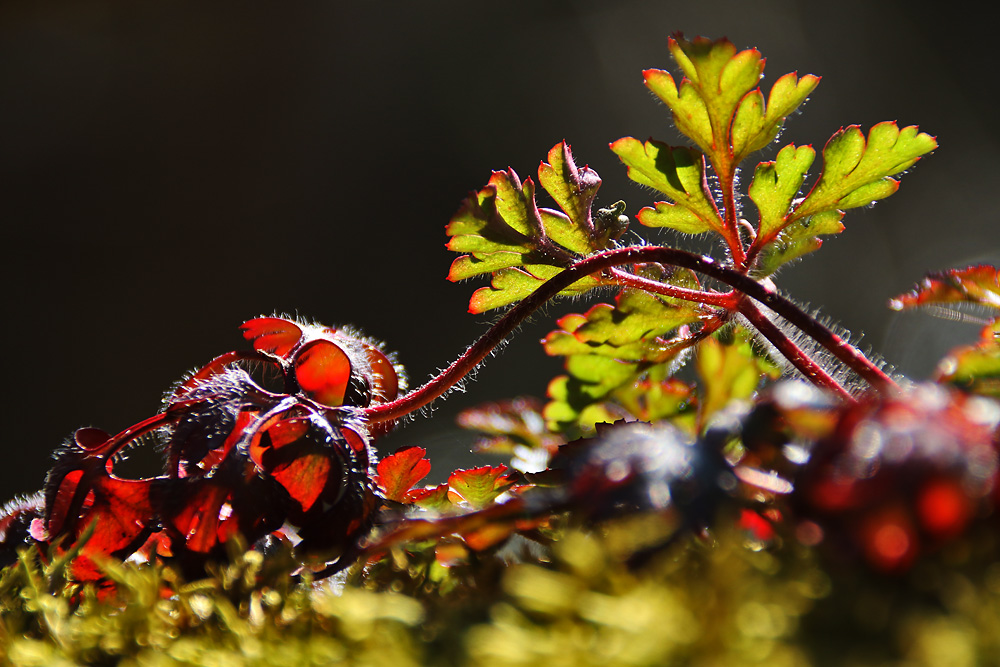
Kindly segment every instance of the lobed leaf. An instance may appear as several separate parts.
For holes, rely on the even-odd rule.
[[[584,314],[570,314],[558,320],[559,329],[550,333],[543,341],[547,354],[566,357],[566,369],[569,375],[556,378],[549,386],[550,401],[543,413],[553,429],[579,428],[589,430],[597,421],[613,421],[627,415],[621,411],[639,410],[635,417],[676,415],[688,398],[677,398],[677,388],[669,383],[678,359],[689,340],[688,326],[699,322],[710,313],[699,304],[659,296],[637,290],[624,290],[614,304],[597,304]],[[697,278],[687,270],[667,270],[648,265],[643,271],[649,276],[683,286],[697,286]],[[640,397],[640,386],[651,391],[646,397]],[[619,409],[608,410],[608,401],[619,404]]]
[[[679,36],[669,40],[669,49],[685,75],[678,87],[670,73],[659,70],[644,71],[645,84],[672,110],[676,128],[692,139],[705,153],[712,154],[730,148],[729,132],[733,117],[742,98],[758,84],[765,64],[759,52],[752,49],[739,52],[731,42],[725,39],[713,41],[701,37],[688,41]]]
[[[734,162],[738,162],[751,153],[764,148],[776,138],[787,116],[800,106],[818,85],[820,78],[813,75],[805,75],[800,80],[794,72],[780,77],[771,88],[765,108],[763,96],[759,89],[750,92],[742,98],[733,118],[731,133],[732,150],[734,155]]]
[[[844,214],[839,210],[824,212],[798,220],[784,228],[774,240],[763,247],[755,268],[758,276],[770,275],[783,265],[820,248],[823,241],[818,237],[840,233],[844,228],[841,220]]]
[[[495,272],[490,286],[476,290],[470,300],[469,312],[476,314],[512,304],[528,296],[545,282],[559,273],[561,268],[538,264],[526,266],[521,269],[501,269]],[[567,296],[582,294],[603,284],[598,278],[588,276],[574,283],[561,292],[560,295]]]
[[[912,126],[900,130],[894,122],[883,122],[872,127],[866,140],[858,126],[851,126],[836,133],[823,148],[824,170],[819,180],[806,197],[800,200],[795,198],[815,155],[810,147],[785,146],[774,161],[759,164],[750,191],[751,198],[760,209],[758,234],[748,255],[759,255],[755,268],[760,275],[768,275],[784,264],[819,248],[822,243],[820,236],[838,233],[844,229],[840,221],[845,210],[868,205],[893,194],[898,188],[898,181],[890,177],[914,165],[923,155],[937,148],[936,139]]]
[[[786,226],[786,219],[791,209],[793,200],[797,197],[807,172],[815,157],[815,152],[811,146],[797,147],[791,144],[781,149],[774,160],[759,164],[747,194],[757,207],[759,212],[758,237],[772,238]]]
[[[521,181],[513,170],[495,172],[484,189],[466,199],[445,230],[451,238],[447,248],[464,254],[453,262],[448,276],[449,280],[456,281],[492,273],[491,286],[477,291],[470,302],[470,312],[479,313],[521,300],[575,260],[606,247],[613,242],[606,229],[596,229],[591,211],[601,180],[592,169],[575,165],[569,146],[563,141],[548,152],[548,163],[542,162],[538,171],[539,181],[560,207],[560,211],[537,207],[533,180]],[[586,278],[563,290],[564,295],[581,293],[599,285],[599,279]]]
[[[823,148],[824,170],[819,181],[806,198],[796,209],[793,219],[798,219],[836,208],[842,210],[867,205],[892,194],[898,189],[898,182],[890,177],[913,166],[921,156],[937,148],[937,143],[933,136],[919,132],[917,126],[908,126],[900,130],[894,122],[887,121],[872,126],[866,141],[859,127],[854,125],[838,131]]]
[[[648,70],[644,72],[645,83],[672,111],[675,126],[705,152],[716,166],[731,169],[750,153],[765,147],[777,136],[786,117],[802,104],[819,83],[820,78],[809,74],[799,78],[796,73],[789,73],[779,78],[771,88],[766,104],[758,84],[762,76],[764,60],[756,49],[739,50],[727,39],[713,41],[700,37],[690,41],[678,36],[670,40],[669,47],[684,76],[679,85],[669,73],[661,70]]]
[[[669,227],[686,234],[698,234],[710,231],[722,232],[724,224],[714,203],[708,198],[703,155],[697,151],[683,147],[674,147],[652,140],[643,143],[628,136],[612,143],[611,148],[628,168],[628,176],[637,183],[653,188],[668,197],[674,203],[658,202],[655,209],[644,208],[637,216],[642,224],[654,227]]]

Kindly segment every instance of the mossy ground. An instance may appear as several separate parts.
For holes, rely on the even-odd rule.
[[[290,554],[237,553],[230,565],[217,567],[207,579],[182,583],[171,568],[141,564],[109,564],[106,572],[115,586],[111,596],[65,586],[55,565],[42,566],[30,551],[0,579],[0,659],[14,665],[415,665],[790,665],[1000,665],[1000,563],[992,562],[993,538],[984,536],[926,560],[904,577],[888,578],[853,568],[830,568],[815,552],[793,544],[764,546],[731,529],[664,552],[639,573],[623,567],[620,556],[645,528],[641,519],[610,525],[598,532],[567,530],[544,557],[507,565],[492,556],[445,568],[425,554],[398,552],[372,569],[321,582],[293,583]]]

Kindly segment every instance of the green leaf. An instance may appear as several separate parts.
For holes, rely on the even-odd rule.
[[[781,375],[778,369],[767,360],[760,357],[753,350],[751,334],[741,327],[737,327],[728,341],[721,341],[716,337],[710,337],[698,343],[695,369],[700,379],[700,394],[699,421],[703,427],[711,415],[727,406],[732,400],[746,400],[753,396],[765,377],[775,379]]]
[[[951,351],[938,365],[935,381],[946,382],[962,387],[969,392],[1000,398],[1000,320],[995,320],[984,329],[981,336],[983,342],[974,346],[963,346]]]
[[[686,234],[696,234],[712,231],[721,232],[724,225],[715,206],[706,193],[704,157],[700,153],[692,149],[681,147],[670,147],[663,143],[650,140],[644,143],[628,136],[612,143],[611,148],[628,168],[628,176],[635,182],[656,189],[675,203],[659,202],[654,209],[645,208],[638,215],[641,224],[654,227],[669,227]]]
[[[447,482],[436,486],[419,489],[415,489],[409,492],[408,498],[413,504],[430,511],[445,513],[455,508],[448,496],[449,487]]]
[[[566,356],[567,377],[556,378],[549,386],[550,401],[543,414],[553,429],[591,428],[594,422],[619,419],[630,414],[637,418],[675,414],[686,399],[674,400],[675,392],[662,390],[661,384],[669,382],[690,334],[685,327],[699,322],[711,312],[701,304],[663,297],[638,290],[624,290],[614,304],[597,304],[584,314],[570,314],[557,321],[560,329],[550,333],[543,342],[548,355]],[[697,278],[687,270],[670,270],[647,264],[641,271],[646,277],[684,287],[697,287]],[[649,387],[652,393],[642,399],[639,387]],[[619,404],[616,410],[600,405],[609,401]],[[640,414],[630,413],[632,409],[639,410]]]
[[[469,312],[481,313],[516,302],[528,296],[546,281],[561,272],[562,268],[546,265],[537,264],[525,266],[521,269],[500,269],[495,272],[490,286],[476,290],[470,300]],[[588,276],[574,283],[562,291],[560,295],[574,295],[584,293],[602,284],[598,278]]]
[[[449,498],[454,502],[463,501],[467,503],[474,509],[482,509],[493,503],[498,496],[513,486],[514,482],[506,466],[500,465],[495,467],[487,466],[464,470],[457,470],[451,474],[448,480],[449,492]]]
[[[581,257],[605,248],[614,241],[604,229],[596,230],[591,214],[594,198],[601,182],[597,173],[587,167],[577,168],[567,143],[559,143],[548,153],[549,163],[542,163],[539,169],[539,180],[563,211],[537,207],[533,182],[528,178],[523,184],[514,171],[495,172],[484,189],[466,199],[446,228],[450,250],[464,254],[453,262],[448,276],[449,280],[455,281],[492,273],[491,287],[477,291],[470,302],[470,312],[478,313],[513,303],[529,295],[544,282]],[[563,290],[562,295],[581,293],[601,284],[596,278],[586,278]]]
[[[771,275],[781,266],[791,261],[816,250],[822,245],[821,235],[830,235],[840,233],[845,228],[841,222],[844,214],[838,210],[831,210],[798,220],[784,228],[773,241],[765,245],[758,260],[755,273],[761,276]]]
[[[823,148],[824,170],[819,181],[806,198],[796,209],[792,219],[800,219],[825,211],[836,209],[843,210],[867,205],[892,194],[898,189],[898,182],[890,177],[913,166],[921,156],[937,148],[937,143],[933,136],[919,132],[917,126],[908,126],[900,130],[894,122],[882,122],[872,127],[866,141],[858,126],[851,126],[836,133]]]
[[[601,180],[595,171],[586,166],[581,169],[576,166],[568,145],[564,142],[553,147],[548,154],[549,163],[541,162],[538,174],[540,183],[565,213],[570,223],[566,233],[567,247],[578,252],[586,253],[593,249],[590,243],[590,232],[593,228],[591,211],[597,191],[601,184]]]
[[[819,83],[819,77],[806,75],[799,79],[796,73],[789,73],[779,78],[769,92],[767,104],[758,85],[764,68],[764,61],[759,52],[752,49],[737,52],[736,47],[726,39],[713,41],[700,37],[690,41],[679,37],[670,40],[669,47],[684,76],[679,85],[670,74],[661,70],[648,70],[644,72],[645,83],[672,111],[675,126],[705,152],[716,166],[731,169],[750,153],[765,147],[777,136],[786,117],[802,104]]]
[[[759,83],[764,64],[760,53],[752,49],[739,52],[729,40],[712,41],[701,37],[689,42],[678,36],[670,39],[669,48],[685,76],[678,87],[668,72],[654,70],[644,72],[646,84],[672,110],[676,128],[689,137],[706,153],[718,152],[729,148],[729,130],[733,116],[741,99]]]
[[[607,343],[613,346],[622,347],[638,341],[649,341],[663,336],[685,325],[697,322],[710,314],[707,308],[696,302],[666,297],[635,289],[626,289],[619,295],[614,306],[599,304],[588,312],[587,319],[574,333],[577,338],[588,343]],[[650,265],[639,271],[642,275],[673,286],[695,289],[700,287],[699,281],[693,272],[681,269],[664,269]]]
[[[765,109],[763,96],[759,89],[752,91],[743,97],[735,114],[731,130],[734,161],[738,162],[751,153],[764,148],[776,138],[786,117],[801,105],[816,87],[820,80],[818,76],[806,75],[799,79],[795,73],[788,73],[778,79],[771,88]]]
[[[937,147],[936,139],[912,126],[899,129],[893,121],[876,124],[870,131],[867,140],[857,126],[851,126],[836,133],[824,147],[824,170],[819,180],[806,197],[800,200],[795,199],[813,157],[811,147],[786,146],[774,162],[759,164],[750,192],[751,199],[758,205],[761,214],[757,236],[748,254],[758,256],[755,270],[758,275],[768,275],[784,264],[819,248],[823,244],[819,236],[839,233],[844,228],[840,221],[845,210],[868,205],[893,194],[898,188],[898,181],[890,177],[912,166],[924,155]]]
[[[811,146],[797,147],[789,144],[779,151],[774,161],[764,162],[758,165],[748,192],[750,198],[758,208],[760,219],[757,232],[759,236],[774,237],[785,225],[785,219],[791,209],[793,201],[798,194],[807,172],[815,157],[815,152]]]

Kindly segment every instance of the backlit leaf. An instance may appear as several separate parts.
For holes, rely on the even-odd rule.
[[[493,402],[462,411],[457,418],[457,423],[463,428],[480,432],[485,435],[477,441],[473,448],[474,452],[507,455],[523,460],[537,456],[540,460],[547,461],[548,456],[565,440],[547,430],[543,416],[541,402],[534,398],[523,397],[507,401]],[[514,465],[517,469],[522,470],[520,466]]]
[[[647,86],[671,108],[677,129],[689,137],[706,153],[720,150],[729,144],[728,138],[731,121],[742,98],[758,85],[764,65],[760,53],[752,49],[737,52],[736,47],[726,39],[714,41],[701,37],[688,41],[679,36],[669,40],[669,47],[675,60],[686,76],[678,86],[667,72],[652,69],[644,73]]]
[[[550,333],[543,341],[547,354],[567,357],[566,368],[569,375],[557,378],[550,383],[548,391],[551,402],[545,407],[544,416],[554,430],[577,429],[589,430],[597,421],[612,421],[631,415],[636,418],[660,418],[677,413],[687,398],[675,400],[676,391],[659,392],[675,370],[690,333],[686,326],[700,321],[706,314],[698,304],[658,296],[635,290],[625,290],[614,304],[597,304],[584,315],[572,314],[558,320],[559,329]],[[689,285],[698,283],[688,271],[663,272],[658,278],[670,277],[672,282]],[[643,398],[638,395],[642,386],[651,392]],[[607,401],[619,404],[619,408],[608,410]]]
[[[940,382],[948,382],[959,386],[973,393],[981,394],[1000,399],[1000,318],[983,329],[980,344],[973,346],[964,346],[953,350],[939,363],[935,379]]]
[[[492,273],[491,286],[477,291],[470,302],[470,312],[479,313],[513,303],[529,295],[544,282],[578,259],[608,246],[613,240],[606,230],[595,228],[591,209],[601,181],[596,172],[587,167],[577,167],[567,144],[561,142],[548,152],[548,163],[542,162],[538,173],[539,181],[560,207],[561,211],[537,207],[533,180],[521,181],[513,170],[495,172],[485,188],[467,199],[446,228],[449,250],[464,254],[453,262],[448,276],[449,280],[455,281]],[[561,293],[567,295],[580,293],[602,284],[596,278],[586,278],[575,283]]]
[[[627,136],[611,144],[611,148],[628,168],[628,176],[637,183],[653,188],[668,197],[674,203],[658,202],[655,209],[644,208],[637,216],[642,224],[654,227],[669,227],[686,234],[697,234],[711,231],[722,232],[723,223],[715,206],[706,193],[704,160],[700,152],[684,147],[671,147],[663,143],[651,140],[644,143]]]
[[[384,491],[386,498],[398,502],[408,501],[407,494],[414,486],[430,472],[431,462],[425,458],[426,450],[420,447],[405,447],[382,459],[377,465],[376,484]]]
[[[701,381],[699,385],[701,391],[699,419],[703,427],[711,415],[727,406],[732,400],[745,400],[752,397],[765,377],[777,378],[781,375],[774,366],[754,353],[749,332],[737,327],[729,341],[721,341],[715,337],[709,337],[698,344],[695,368]]]
[[[930,273],[909,292],[890,300],[889,305],[894,310],[921,308],[940,310],[943,316],[958,319],[963,317],[962,304],[970,304],[986,313],[999,314],[1000,308],[1000,270],[990,265],[977,265],[964,268]],[[958,385],[971,392],[1000,397],[1000,318],[994,316],[981,331],[979,344],[960,347],[951,351],[938,365],[936,380]]]
[[[813,162],[816,153],[811,146],[796,147],[788,144],[779,152],[774,161],[764,162],[758,165],[752,182],[748,191],[748,195],[757,207],[760,215],[760,221],[758,227],[758,236],[774,237],[785,225],[785,219],[791,210],[793,201],[797,196],[804,180],[806,173]]]
[[[759,89],[752,91],[743,97],[735,114],[731,128],[734,159],[737,163],[747,155],[765,147],[777,137],[785,118],[801,105],[818,84],[820,79],[812,75],[806,75],[799,79],[795,73],[788,73],[777,80],[770,90],[765,108],[763,96]]]
[[[509,474],[509,469],[503,465],[497,466],[486,466],[465,470],[457,470],[448,478],[449,497],[453,502],[462,501],[466,502],[474,509],[481,509],[493,503],[498,496],[513,486],[514,480]]]
[[[844,228],[840,222],[844,210],[868,205],[893,194],[899,187],[898,181],[890,177],[914,165],[921,156],[937,148],[937,140],[911,125],[900,130],[894,122],[883,122],[872,127],[866,140],[858,126],[851,126],[836,132],[823,149],[824,170],[813,189],[788,212],[782,212],[786,200],[792,202],[812,159],[810,147],[784,148],[774,162],[759,165],[751,191],[752,200],[763,206],[758,235],[749,254],[759,254],[756,270],[763,275],[770,274],[782,265],[820,247],[822,243],[818,236],[839,233]]]

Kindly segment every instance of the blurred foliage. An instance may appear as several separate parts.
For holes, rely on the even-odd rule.
[[[694,538],[658,556],[646,568],[634,573],[621,563],[640,535],[658,531],[656,515],[608,523],[600,531],[563,527],[554,546],[505,567],[496,553],[450,568],[397,553],[367,572],[315,583],[292,581],[293,559],[287,550],[265,558],[257,552],[234,553],[233,562],[202,581],[183,582],[170,567],[133,563],[103,565],[116,590],[111,594],[59,583],[58,574],[29,550],[0,578],[0,660],[23,666],[95,664],[146,665],[447,665],[651,665],[674,664],[709,665],[1000,665],[1000,562],[992,561],[997,539],[993,527],[956,544],[901,578],[877,577],[859,569],[825,569],[810,550],[793,540],[765,545],[727,520],[717,533]]]

